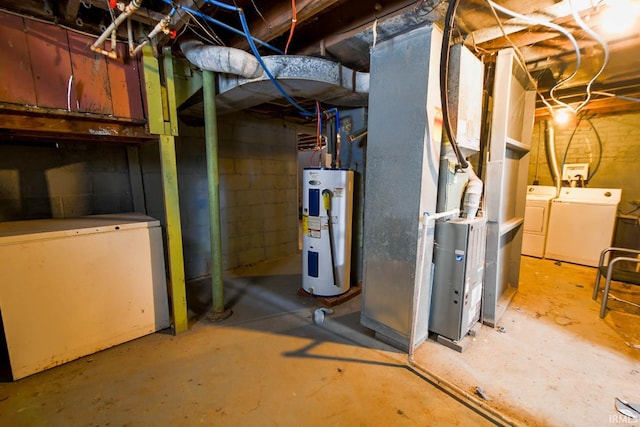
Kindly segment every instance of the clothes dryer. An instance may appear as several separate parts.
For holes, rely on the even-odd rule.
[[[547,186],[529,185],[527,189],[524,222],[523,242],[521,252],[523,255],[527,255],[542,258],[544,255],[547,237],[547,233],[550,209],[551,209],[551,200],[556,197],[556,188],[552,186]]]

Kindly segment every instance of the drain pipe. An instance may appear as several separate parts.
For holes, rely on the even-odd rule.
[[[556,188],[556,197],[560,195],[562,181],[558,166],[555,149],[555,140],[553,124],[550,120],[544,120],[545,128],[545,148],[547,161],[554,184]]]
[[[474,219],[478,211],[483,191],[483,183],[473,169],[472,164],[468,162],[468,166],[465,170],[469,176],[469,181],[466,187],[463,203],[463,213],[465,218]]]
[[[110,34],[114,33],[121,23],[136,12],[140,7],[143,0],[132,0],[125,8],[123,11],[100,36],[93,44],[91,47],[92,51],[100,53],[112,59],[116,59],[117,55],[114,44],[111,47],[112,51],[107,51],[101,47]]]
[[[231,309],[225,309],[224,303],[222,265],[222,240],[220,212],[218,150],[217,116],[215,98],[215,73],[209,70],[203,70],[203,90],[206,152],[208,185],[210,225],[211,255],[213,312],[207,316],[210,321],[221,321],[232,315]]]
[[[188,39],[180,43],[180,47],[185,56],[190,62],[203,70],[207,70],[215,72],[239,75],[248,79],[259,77],[263,75],[263,71],[257,59],[252,55],[242,50],[230,47],[207,45],[198,40]]]

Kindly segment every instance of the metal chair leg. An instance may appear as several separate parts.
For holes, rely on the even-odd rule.
[[[605,315],[608,298],[608,294],[610,289],[611,279],[612,269],[608,269],[605,285],[604,291],[602,299],[600,314],[600,318],[602,319]]]
[[[597,300],[598,293],[599,291],[599,286],[601,278],[601,273],[599,267],[598,269],[594,286],[594,290],[592,299],[595,300]]]

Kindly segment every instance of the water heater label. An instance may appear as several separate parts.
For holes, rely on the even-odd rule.
[[[307,221],[307,225],[308,231],[306,234],[310,237],[317,238],[321,238],[321,217],[309,216]]]

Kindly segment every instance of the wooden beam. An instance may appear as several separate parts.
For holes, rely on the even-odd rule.
[[[62,10],[64,18],[68,21],[75,21],[78,14],[79,9],[81,1],[79,0],[68,0],[62,4],[63,10]]]
[[[571,19],[571,0],[562,0],[556,3],[544,5],[539,5],[538,2],[527,2],[537,9],[530,12],[521,12],[520,14],[534,17],[543,21],[551,21],[557,23]],[[475,31],[473,34],[476,44],[482,44],[503,37],[502,29],[498,25],[491,27],[483,27]],[[536,25],[516,18],[510,18],[502,23],[507,34],[510,35],[527,29]],[[592,8],[591,2],[587,1],[575,2],[574,6],[578,13],[583,12]],[[514,9],[518,11],[523,9]]]
[[[102,117],[89,116],[81,117],[69,114],[31,114],[27,112],[2,110],[0,114],[0,129],[5,130],[14,135],[19,136],[41,138],[46,137],[51,138],[78,139],[98,141],[131,142],[142,142],[150,140],[154,137],[146,132],[145,122],[110,121]]]
[[[580,113],[587,115],[587,116],[594,115],[600,116],[605,115],[627,113],[636,112],[640,110],[640,103],[616,98],[604,98],[590,101],[587,105]],[[535,114],[535,119],[538,120],[547,119],[551,117],[549,110],[545,107],[537,107]]]
[[[260,40],[267,42],[287,32],[291,28],[292,12],[290,2],[281,2],[264,12],[264,18],[270,24],[267,24],[259,18],[252,21],[249,26],[251,29],[251,35]],[[297,25],[313,17],[341,0],[297,0]],[[246,49],[248,44],[245,38],[237,38],[231,45],[241,49]]]

